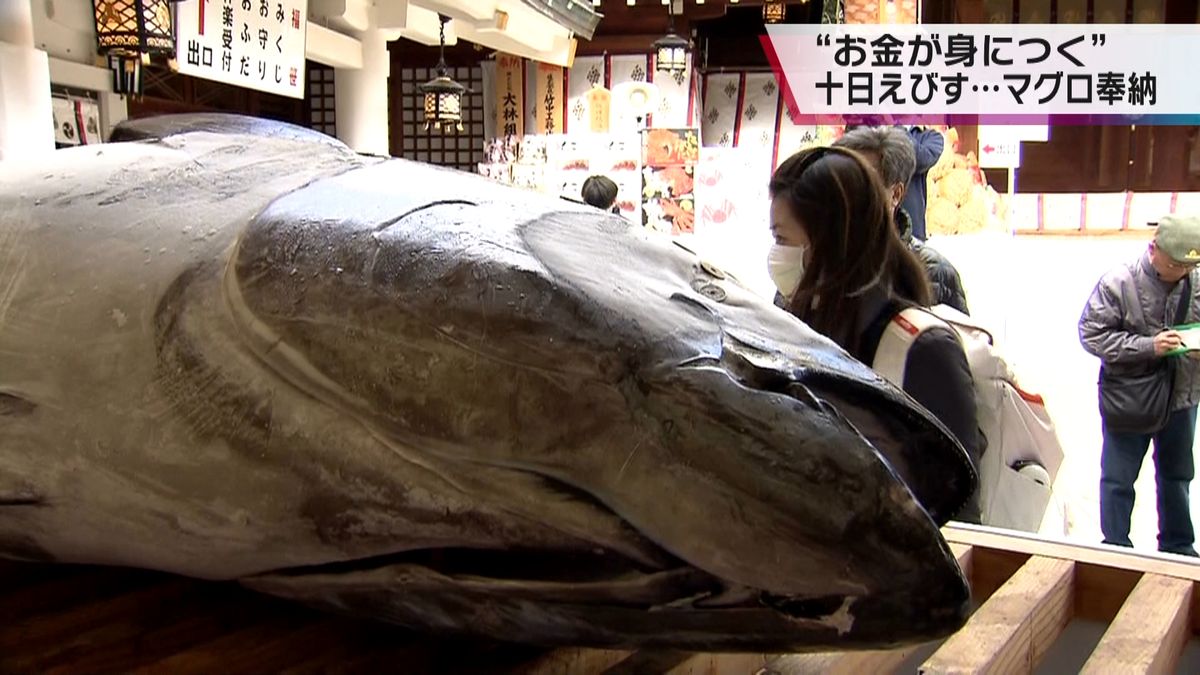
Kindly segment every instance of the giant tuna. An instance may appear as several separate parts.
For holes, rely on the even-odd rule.
[[[261,592],[427,631],[474,634],[540,644],[770,651],[882,647],[938,638],[960,628],[968,610],[969,589],[939,529],[965,500],[977,481],[963,450],[929,413],[822,336],[683,248],[610,214],[448,169],[356,154],[334,140],[299,128],[246,118],[200,115],[131,122],[116,131],[113,143],[56,151],[35,161],[0,164],[0,555],[25,560],[135,566],[207,579],[232,579]]]

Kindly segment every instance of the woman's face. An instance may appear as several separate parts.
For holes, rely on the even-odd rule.
[[[808,248],[810,243],[809,237],[799,219],[788,204],[785,199],[777,197],[772,200],[771,207],[771,231],[776,244],[784,246],[794,246]]]

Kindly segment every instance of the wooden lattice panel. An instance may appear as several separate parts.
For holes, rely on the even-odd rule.
[[[335,72],[334,68],[308,61],[306,65],[307,83],[306,95],[308,127],[336,138]]]

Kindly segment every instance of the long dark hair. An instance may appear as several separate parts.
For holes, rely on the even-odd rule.
[[[783,162],[769,181],[771,199],[782,199],[805,230],[810,242],[809,260],[797,290],[789,300],[789,311],[854,354],[858,352],[858,326],[864,291],[877,283],[890,290],[894,299],[926,307],[931,302],[931,291],[923,265],[902,241],[894,225],[890,198],[872,166],[859,154],[846,148],[820,147],[800,151]]]

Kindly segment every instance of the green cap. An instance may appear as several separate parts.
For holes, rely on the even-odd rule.
[[[1200,262],[1200,217],[1172,214],[1161,218],[1158,222],[1154,239],[1157,247],[1177,262],[1193,263]]]

